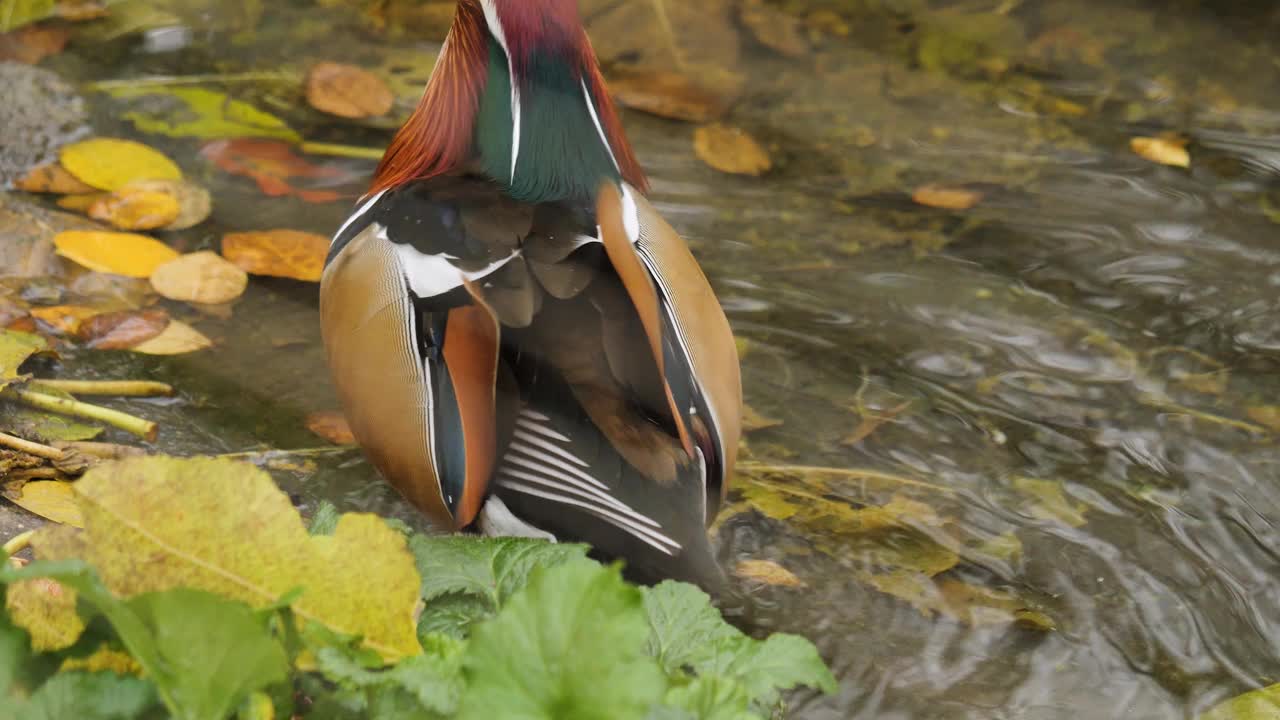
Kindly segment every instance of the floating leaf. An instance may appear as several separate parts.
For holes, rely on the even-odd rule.
[[[242,269],[210,251],[203,251],[182,256],[157,268],[150,278],[152,287],[163,297],[178,301],[205,304],[223,304],[239,298],[247,288],[248,276]]]
[[[222,255],[250,274],[289,278],[311,282],[320,282],[330,242],[328,238],[315,234],[289,230],[273,230],[260,232],[232,233],[225,236],[222,243]]]
[[[91,270],[137,278],[148,278],[160,266],[177,258],[179,253],[168,246],[148,236],[116,232],[68,231],[57,234],[53,240],[59,254]]]
[[[1186,147],[1188,143],[1187,139],[1174,136],[1163,136],[1159,137],[1135,137],[1130,140],[1130,148],[1136,154],[1150,161],[1160,164],[1185,168],[1190,166],[1191,159]]]
[[[376,75],[359,67],[331,62],[322,62],[311,68],[306,81],[306,93],[309,104],[318,110],[344,118],[357,119],[382,116],[390,112],[395,102],[395,96],[387,85]]]
[[[30,481],[13,490],[6,489],[3,494],[8,500],[30,512],[57,523],[79,528],[83,528],[83,520],[77,502],[74,489],[71,483],[58,481]]]
[[[764,0],[743,0],[739,9],[739,17],[742,23],[761,44],[785,56],[795,58],[803,57],[808,54],[810,47],[803,33],[800,20],[770,5],[765,4]]]
[[[313,433],[336,445],[352,445],[357,442],[343,413],[339,411],[318,411],[309,414],[306,418],[306,426]]]
[[[777,563],[769,560],[743,560],[738,563],[734,570],[734,576],[763,583],[772,586],[799,588],[807,587],[806,583],[789,570]]]
[[[160,152],[140,143],[129,140],[98,138],[75,143],[62,148],[60,155],[60,163],[72,175],[88,185],[102,190],[113,191],[137,180],[174,180],[182,178],[181,171],[172,161]]]
[[[58,163],[49,163],[33,169],[24,177],[16,183],[16,187],[21,190],[34,193],[49,193],[63,195],[76,195],[97,193],[97,189],[81,181],[71,174]]]
[[[62,209],[74,212],[87,214],[89,210],[95,203],[104,198],[109,197],[109,193],[95,193],[88,194],[67,195],[57,199],[56,204]]]
[[[661,694],[666,683],[655,661],[644,653],[648,632],[640,590],[623,582],[619,570],[579,559],[560,566],[535,572],[524,592],[518,593],[494,619],[475,627],[465,659],[469,682],[457,716],[460,720],[487,720],[509,714],[512,708],[519,708],[521,716],[532,719],[575,718],[610,718],[614,720],[641,720],[647,716],[653,698]]]
[[[181,208],[176,198],[168,193],[138,188],[134,183],[95,201],[89,208],[87,213],[91,218],[106,222],[120,230],[153,230],[165,227],[177,220]]]
[[[695,150],[699,158],[712,167],[725,173],[755,176],[759,176],[771,169],[772,162],[767,151],[757,140],[741,129],[717,123],[700,127],[695,132]]]
[[[1280,684],[1276,684],[1248,692],[1216,706],[1203,715],[1199,716],[1198,720],[1274,720],[1280,716]]]
[[[32,308],[31,315],[53,329],[57,333],[67,335],[74,334],[82,322],[101,313],[101,309],[78,305],[60,305],[60,306]]]
[[[77,330],[76,337],[90,348],[101,350],[124,350],[134,348],[160,335],[169,325],[171,321],[167,312],[158,308],[139,311],[119,311],[96,315],[82,322]]]
[[[293,178],[323,181],[328,185],[341,184],[355,184],[360,178],[337,168],[313,164],[298,156],[289,144],[277,141],[252,139],[248,138],[207,143],[200,153],[224,171],[253,178],[262,192],[272,197],[295,196],[307,202],[319,203],[332,202],[345,198],[343,194],[329,190],[298,188],[290,183]]]
[[[965,210],[973,208],[983,199],[983,194],[977,191],[954,187],[949,187],[933,184],[919,186],[913,193],[912,200],[917,204],[929,207],[952,210]]]
[[[1028,514],[1040,519],[1057,521],[1072,527],[1083,526],[1087,521],[1084,513],[1089,507],[1085,504],[1069,499],[1065,492],[1061,483],[1057,481],[1021,477],[1013,478],[1013,487],[1019,492],[1030,497],[1033,501],[1027,509]]]
[[[293,142],[301,142],[301,137],[282,120],[247,103],[230,97],[225,93],[198,87],[117,87],[107,91],[117,99],[135,99],[134,110],[123,113],[140,131],[174,137],[188,137],[206,139],[257,137],[277,138]]]
[[[20,368],[31,356],[49,350],[47,341],[39,335],[0,329],[0,389],[14,381],[23,377],[19,372]]]
[[[695,82],[684,74],[665,71],[631,71],[610,75],[609,89],[618,102],[629,108],[672,119],[703,123],[718,119],[726,113],[730,104],[730,99]]]
[[[92,468],[77,484],[87,529],[75,554],[92,564],[111,591],[123,597],[187,586],[266,607],[298,587],[304,592],[291,606],[300,619],[317,622],[341,634],[362,636],[368,646],[393,659],[420,652],[412,619],[421,583],[403,536],[372,515],[343,515],[332,536],[309,536],[295,508],[266,473],[250,465],[215,459],[181,460],[154,457],[133,459]]]
[[[187,354],[207,349],[213,347],[213,342],[209,338],[185,323],[172,319],[162,333],[153,338],[130,348],[134,352],[144,354],[166,356]]]

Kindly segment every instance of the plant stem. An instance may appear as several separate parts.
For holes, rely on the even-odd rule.
[[[311,154],[362,159],[379,160],[383,157],[385,150],[380,148],[373,148],[326,143],[310,142],[302,142],[301,149],[304,153]]]
[[[38,379],[32,384],[37,390],[42,387],[61,391],[74,395],[108,396],[115,397],[145,397],[172,396],[175,388],[165,383],[146,381],[90,381]]]
[[[107,408],[77,401],[43,394],[29,390],[7,389],[2,394],[37,409],[99,421],[126,431],[150,441],[154,441],[158,433],[158,425],[145,419]]]
[[[214,456],[218,458],[233,459],[266,459],[272,457],[295,457],[316,456],[345,453],[357,450],[358,446],[329,446],[327,447],[305,448],[291,450],[269,449],[222,454]]]
[[[753,461],[738,463],[738,469],[747,472],[767,472],[837,476],[855,480],[870,480],[925,488],[947,494],[955,494],[955,489],[903,476],[873,470],[784,464],[777,465]]]
[[[63,459],[65,454],[62,450],[23,439],[0,431],[0,446],[7,447],[14,450],[45,459],[57,461]]]
[[[161,87],[222,83],[233,83],[273,81],[295,83],[300,81],[300,77],[292,73],[276,71],[261,71],[224,74],[202,74],[179,76],[165,76],[161,75],[92,82],[87,84],[87,89],[102,91],[150,86]]]
[[[4,543],[3,550],[7,556],[11,556],[29,547],[35,532],[34,530],[29,530],[13,537]]]

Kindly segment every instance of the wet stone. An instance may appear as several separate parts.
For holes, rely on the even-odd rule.
[[[0,173],[0,189],[10,188],[30,169],[55,159],[58,147],[88,134],[84,102],[71,86],[50,71],[13,62],[0,62],[0,87],[4,88],[4,102],[0,104]]]

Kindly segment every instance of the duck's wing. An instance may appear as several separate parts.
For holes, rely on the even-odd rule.
[[[517,326],[531,322],[539,296],[529,281],[519,247],[532,222],[532,208],[508,200],[490,184],[472,180],[445,178],[381,193],[366,200],[335,237],[321,284],[321,315],[323,335],[332,375],[353,431],[380,472],[413,503],[439,523],[460,529],[474,521],[486,494],[497,453],[497,396],[500,323]],[[486,303],[476,303],[470,287],[487,286]]]

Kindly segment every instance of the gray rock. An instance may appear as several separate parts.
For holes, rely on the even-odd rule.
[[[90,131],[86,124],[87,117],[84,102],[73,87],[48,70],[12,62],[0,62],[0,88],[5,89],[0,104],[0,189],[9,188],[31,168],[55,159],[57,150],[63,145],[88,135]]]

